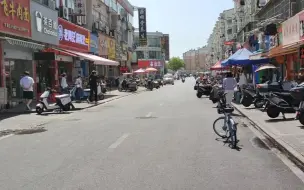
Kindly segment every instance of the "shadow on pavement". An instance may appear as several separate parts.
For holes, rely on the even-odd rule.
[[[6,119],[13,117],[15,117],[19,115],[29,115],[34,112],[30,111],[25,111],[23,112],[4,112],[0,113],[0,121]]]
[[[271,119],[265,120],[265,122],[270,123],[282,122],[283,120],[283,122],[286,121],[293,121],[296,119],[294,118],[285,118],[287,119],[282,118],[280,119]]]

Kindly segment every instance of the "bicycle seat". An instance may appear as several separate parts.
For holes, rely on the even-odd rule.
[[[230,107],[225,107],[227,108],[223,108],[225,113],[232,113],[234,110],[234,108]]]

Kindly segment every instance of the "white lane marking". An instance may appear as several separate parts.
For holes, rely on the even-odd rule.
[[[0,137],[0,141],[7,138],[14,136],[14,134],[9,134],[11,135],[8,135]]]
[[[152,116],[152,112],[150,112],[144,117],[151,117]]]
[[[123,134],[120,138],[119,138],[111,145],[107,148],[111,149],[114,149],[118,147],[130,134],[128,133]]]

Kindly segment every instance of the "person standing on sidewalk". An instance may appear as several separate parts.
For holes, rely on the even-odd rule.
[[[82,90],[82,80],[80,75],[79,74],[75,82],[76,87],[75,96],[77,102],[80,102],[81,98]]]
[[[27,110],[31,110],[31,109],[30,105],[32,101],[34,96],[33,92],[33,88],[34,82],[33,78],[28,75],[30,75],[28,71],[25,71],[23,76],[20,81],[20,86],[22,87],[23,91],[23,98],[25,99],[26,107]]]
[[[97,95],[97,79],[96,72],[94,69],[91,73],[90,77],[89,78],[90,92],[90,96],[88,100],[88,102],[92,102],[93,100],[93,94],[95,99],[95,104],[97,104],[97,99],[98,101],[97,97],[98,93]]]
[[[66,76],[66,73],[62,73],[61,78],[61,85],[60,83],[61,89],[61,93],[64,93],[62,94],[67,93],[68,93],[68,89],[67,91],[68,87]]]
[[[224,78],[223,83],[223,88],[226,94],[226,104],[230,106],[231,106],[231,103],[233,99],[234,94],[234,90],[237,86],[237,82],[235,78],[233,78],[233,76],[231,72],[228,72],[226,78]]]

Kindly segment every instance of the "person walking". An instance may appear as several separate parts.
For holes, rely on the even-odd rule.
[[[98,93],[97,95],[97,79],[96,72],[94,69],[91,73],[90,77],[89,78],[90,92],[90,96],[88,100],[88,102],[92,102],[93,100],[93,94],[95,99],[95,104],[97,104],[97,99],[98,101],[97,97]]]
[[[23,91],[23,98],[25,99],[26,107],[27,110],[31,110],[31,109],[30,105],[32,101],[34,96],[33,89],[34,81],[32,77],[30,77],[30,75],[28,71],[25,71],[23,76],[20,81],[20,85]]]
[[[78,75],[78,77],[76,79],[75,83],[76,87],[75,96],[77,102],[79,102],[81,100],[82,88],[82,79],[80,75]]]
[[[62,73],[61,78],[61,84],[60,85],[61,89],[61,93],[64,93],[62,94],[67,93],[68,93],[68,86],[66,77],[66,73]]]
[[[223,88],[226,94],[226,104],[230,106],[231,106],[231,103],[233,99],[234,94],[234,90],[237,86],[237,82],[235,78],[233,78],[233,76],[231,72],[228,72],[226,78],[224,78],[223,83]]]

